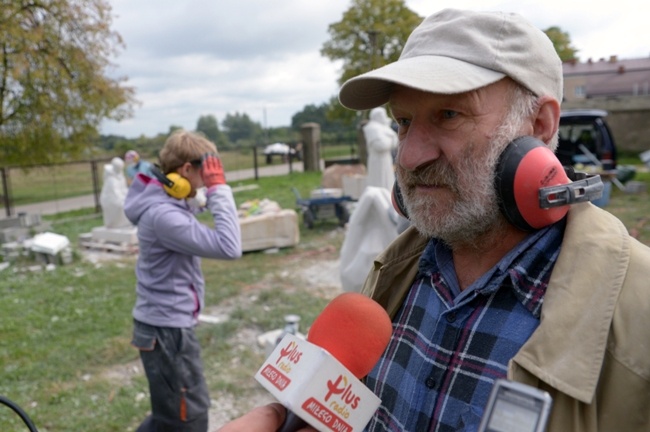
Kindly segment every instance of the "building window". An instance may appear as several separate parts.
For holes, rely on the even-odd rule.
[[[575,97],[580,98],[585,98],[586,96],[586,89],[584,85],[579,85],[581,86],[575,86],[574,89],[574,93]]]

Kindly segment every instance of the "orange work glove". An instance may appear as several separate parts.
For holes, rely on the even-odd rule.
[[[213,154],[205,154],[202,159],[202,169],[201,174],[204,185],[208,188],[218,185],[226,183],[224,171],[220,158]]]

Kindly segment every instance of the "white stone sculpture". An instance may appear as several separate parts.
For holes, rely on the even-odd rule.
[[[397,221],[398,215],[392,204],[389,190],[382,187],[367,186],[364,190],[352,214],[347,226],[347,231],[340,252],[340,279],[343,290],[347,292],[360,292],[364,281],[373,264],[374,258],[388,246],[398,235]]]
[[[124,174],[124,162],[119,156],[112,159],[110,164],[104,165],[104,180],[102,189],[100,195],[100,204],[102,208],[104,227],[109,228],[121,228],[132,227],[132,225],[126,217],[124,213],[124,204],[128,187]]]
[[[397,133],[390,127],[391,121],[383,107],[379,107],[371,110],[368,123],[363,127],[363,131],[366,143],[368,156],[367,165],[367,175],[366,186],[380,187],[391,190],[395,179],[393,163],[392,151],[397,148],[398,142]]]

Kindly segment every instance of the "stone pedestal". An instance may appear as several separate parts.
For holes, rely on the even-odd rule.
[[[303,143],[303,150],[304,154],[303,158],[304,170],[306,172],[311,171],[316,172],[320,172],[320,149],[321,141],[320,124],[311,122],[310,123],[306,123],[301,126],[301,132]]]

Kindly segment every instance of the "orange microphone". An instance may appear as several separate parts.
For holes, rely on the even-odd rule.
[[[365,377],[378,361],[388,344],[392,333],[392,323],[386,311],[375,301],[361,294],[349,292],[338,296],[330,302],[312,324],[306,341],[291,335],[285,336],[257,373],[255,378],[288,408],[287,419],[278,432],[293,432],[308,424],[320,431],[346,430],[350,432],[361,431],[368,422],[381,402],[359,379]]]
[[[389,342],[392,332],[392,323],[386,311],[375,301],[361,294],[350,292],[339,295],[328,304],[312,324],[307,337],[308,341],[326,350],[345,366],[351,372],[359,379],[365,377],[376,364]]]

